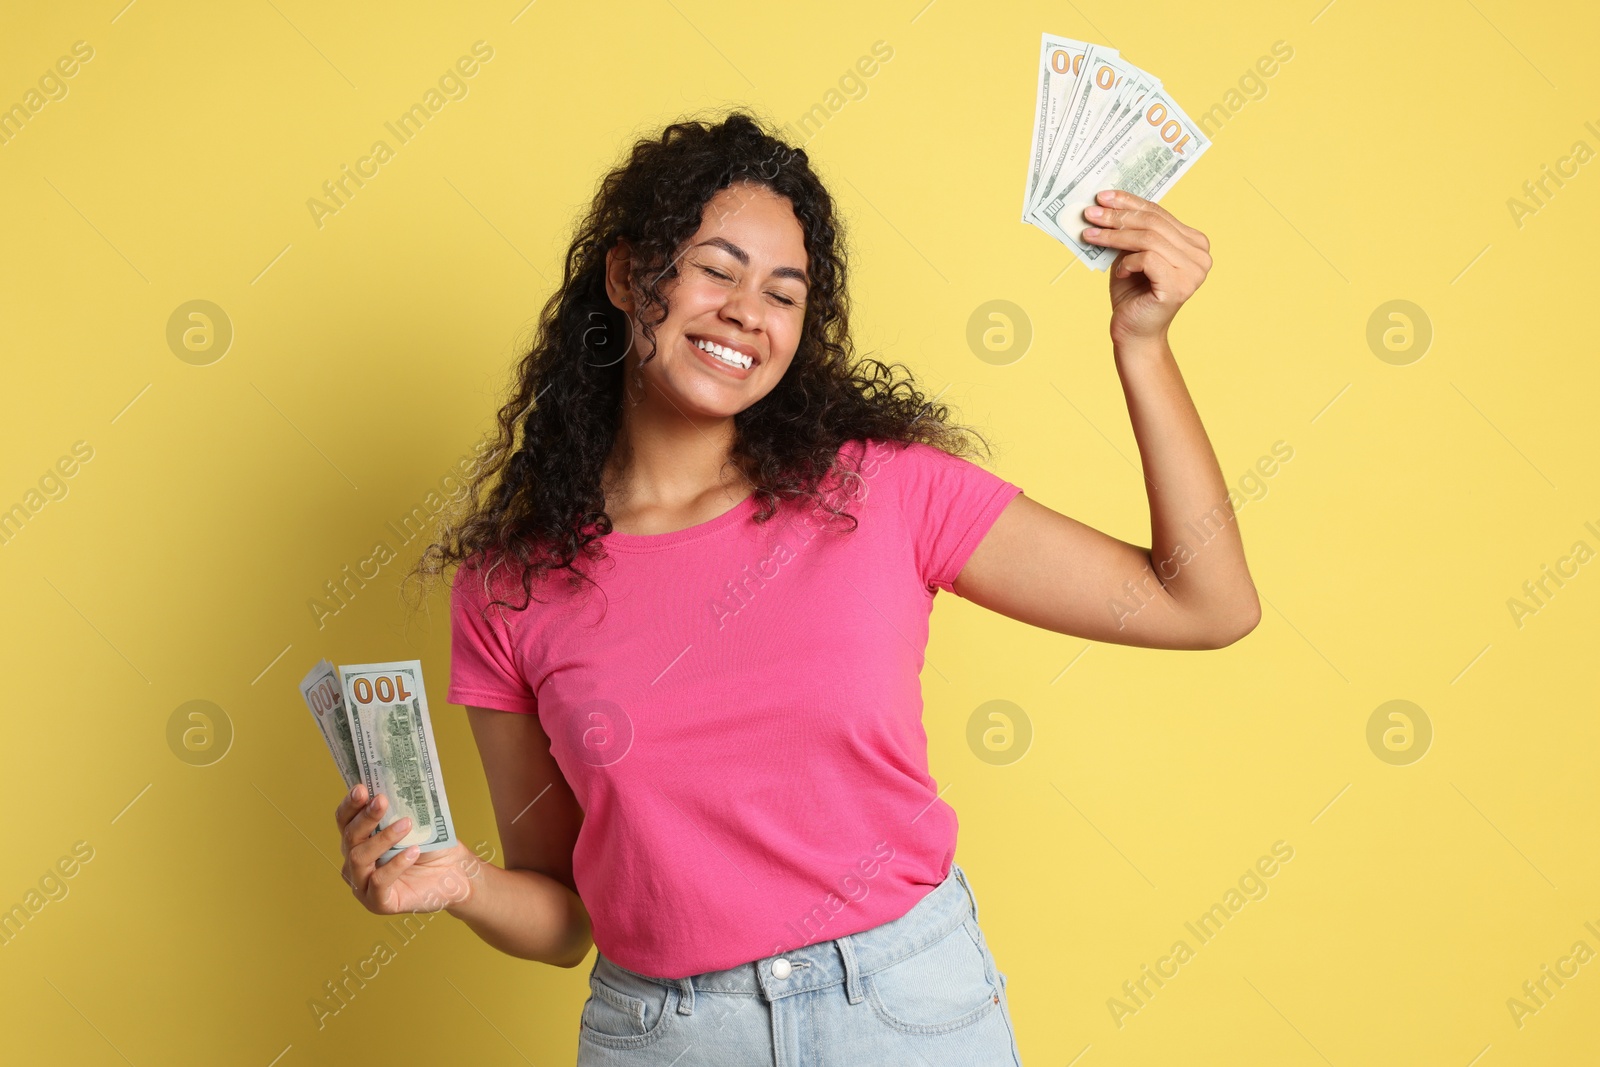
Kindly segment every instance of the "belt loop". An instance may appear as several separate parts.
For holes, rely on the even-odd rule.
[[[864,998],[861,985],[859,964],[855,953],[853,941],[850,935],[845,935],[835,940],[843,960],[845,972],[845,986],[848,1004],[860,1004]]]
[[[681,993],[680,1002],[677,1009],[678,1013],[685,1015],[692,1015],[694,1011],[694,986],[692,977],[684,977],[677,980]]]
[[[976,898],[963,870],[957,865],[952,862],[952,871],[957,876],[966,892],[970,902],[974,921],[978,919],[978,909]]]

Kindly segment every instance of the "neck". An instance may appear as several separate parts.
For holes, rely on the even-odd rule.
[[[681,410],[654,390],[646,389],[643,400],[623,399],[617,439],[608,460],[604,478],[608,504],[630,508],[676,507],[696,500],[713,488],[722,486],[733,499],[748,493],[748,481],[730,460],[735,430],[732,416],[705,417]]]

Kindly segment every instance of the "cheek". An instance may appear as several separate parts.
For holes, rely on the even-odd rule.
[[[784,323],[782,338],[785,350],[791,354],[796,351],[803,337],[803,316],[799,314],[792,314],[789,320]]]
[[[781,377],[792,363],[801,338],[800,330],[797,325],[791,329],[787,329],[780,334],[774,332],[772,336],[774,357],[773,364]]]
[[[681,278],[670,290],[663,289],[663,295],[669,307],[668,322],[675,324],[686,323],[722,305],[723,297],[715,288],[691,277]]]

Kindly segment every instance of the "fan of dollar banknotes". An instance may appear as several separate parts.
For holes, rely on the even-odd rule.
[[[433,738],[420,660],[337,667],[323,659],[300,683],[301,694],[314,718],[348,791],[358,782],[366,783],[369,795],[386,795],[389,803],[376,830],[383,830],[402,817],[411,818],[411,829],[378,858],[380,866],[413,845],[425,852],[457,844]]]
[[[1119,250],[1082,242],[1081,233],[1088,224],[1082,214],[1101,190],[1119,189],[1156,203],[1211,143],[1164,89],[1160,80],[1120,58],[1116,50],[1046,33],[1042,38],[1032,144],[1022,218],[1067,245],[1081,261],[1096,271],[1108,269]]]

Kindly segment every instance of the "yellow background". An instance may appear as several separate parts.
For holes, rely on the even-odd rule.
[[[1214,271],[1174,326],[1173,345],[1230,484],[1282,441],[1294,450],[1239,516],[1265,616],[1254,634],[1221,652],[1186,653],[1088,645],[940,596],[925,681],[933,771],[962,818],[961,846],[1029,1064],[1572,1064],[1600,1048],[1600,961],[1591,960],[1519,1028],[1506,1001],[1600,927],[1594,652],[1600,564],[1589,562],[1519,628],[1506,603],[1581,540],[1600,549],[1600,482],[1594,473],[1594,262],[1600,163],[1590,162],[1518,227],[1506,203],[1581,140],[1600,150],[1592,9],[1479,0],[1428,3],[1068,4],[636,4],[168,5],[114,1],[32,12],[0,37],[0,106],[16,102],[80,39],[95,54],[0,152],[6,373],[0,433],[0,508],[18,503],[78,440],[95,454],[0,550],[8,697],[0,908],[19,902],[78,840],[95,854],[0,952],[7,1060],[85,1064],[331,1064],[402,1053],[415,1062],[571,1063],[587,973],[512,960],[443,914],[319,1031],[307,1003],[385,934],[336,875],[338,778],[294,686],[314,661],[424,660],[459,836],[499,848],[465,716],[443,702],[449,659],[442,589],[409,626],[396,588],[410,549],[319,630],[306,603],[427,494],[488,426],[514,355],[558,274],[573,217],[632,138],[692,109],[741,102],[792,125],[881,39],[894,54],[805,144],[850,224],[860,348],[907,364],[998,445],[992,467],[1044,503],[1126,540],[1148,544],[1147,502],[1106,332],[1105,281],[1019,217],[1040,31],[1115,45],[1199,117],[1281,39],[1294,51],[1164,202],[1213,239]],[[305,205],[479,39],[495,52],[454,99],[320,230]],[[1152,998],[1118,1026],[1106,1002],[1159,957],[1279,839],[1295,856]],[[220,305],[236,333],[224,358],[203,367],[178,360],[165,338],[172,311],[196,298]],[[197,698],[222,707],[235,733],[225,757],[204,767],[179,761],[165,734],[175,708]],[[1024,357],[997,367],[968,350],[967,317],[994,298],[1023,307],[1035,334]],[[1035,734],[1025,758],[995,767],[967,747],[968,716],[997,698],[1023,708]],[[1393,366],[1367,347],[1368,316],[1396,298],[1421,306],[1435,333],[1423,359]],[[1368,718],[1393,698],[1420,706],[1435,734],[1422,760],[1391,766],[1367,747]]]

